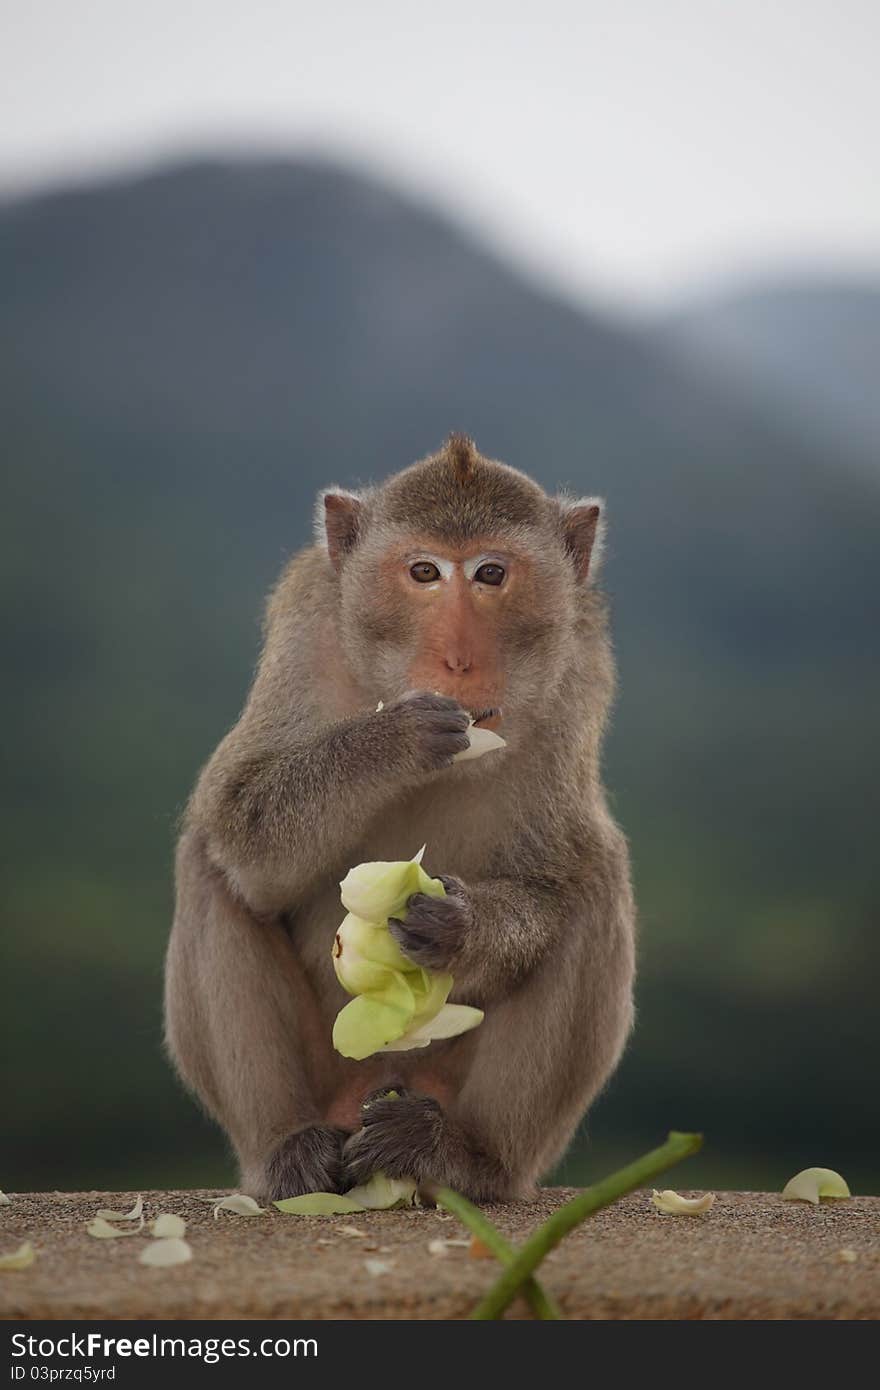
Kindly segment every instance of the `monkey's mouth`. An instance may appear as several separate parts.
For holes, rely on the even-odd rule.
[[[496,731],[502,722],[503,712],[500,707],[488,707],[479,709],[472,708],[468,710],[472,717],[475,726]]]

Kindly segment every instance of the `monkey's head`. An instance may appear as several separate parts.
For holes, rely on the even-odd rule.
[[[551,497],[523,473],[480,456],[471,440],[454,434],[440,451],[369,490],[355,494],[332,489],[319,500],[319,534],[339,583],[340,635],[353,675],[370,696],[387,702],[413,689],[436,691],[456,698],[483,727],[500,728],[509,739],[550,703],[566,672],[581,658],[583,633],[596,632],[599,607],[592,584],[603,524],[598,500]]]

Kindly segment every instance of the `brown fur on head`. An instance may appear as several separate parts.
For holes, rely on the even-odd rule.
[[[386,702],[411,689],[428,689],[452,696],[492,728],[503,724],[507,738],[549,705],[570,665],[585,618],[599,609],[593,583],[603,516],[597,499],[572,500],[548,496],[538,484],[519,471],[480,455],[471,439],[453,434],[441,450],[358,495],[334,490],[322,495],[321,513],[328,554],[339,581],[342,644],[357,683]]]

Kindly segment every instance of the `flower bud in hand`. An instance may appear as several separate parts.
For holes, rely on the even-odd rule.
[[[388,916],[404,915],[407,901],[416,894],[438,897],[446,896],[442,881],[430,878],[421,868],[422,850],[414,860],[395,863],[368,863],[351,870],[341,884],[343,904],[350,910],[336,934],[332,957],[336,975],[345,990],[356,997],[338,1013],[333,1030],[333,1046],[344,1056],[359,1060],[381,1051],[399,1051],[426,1046],[435,1039],[453,1037],[478,1025],[484,1016],[480,1009],[446,1003],[454,983],[451,974],[429,972],[407,958],[388,929]]]

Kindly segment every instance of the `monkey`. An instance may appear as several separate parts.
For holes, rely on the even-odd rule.
[[[261,656],[242,714],[202,770],[182,819],[176,859],[176,908],[167,951],[165,986],[166,1046],[182,1080],[225,1131],[238,1158],[242,1189],[261,1200],[348,1189],[378,1172],[451,1187],[480,1203],[531,1198],[619,1061],[633,1021],[635,913],[627,841],[608,808],[599,758],[616,681],[606,599],[597,579],[606,518],[601,500],[549,494],[525,473],[483,455],[466,435],[451,435],[439,451],[362,490],[327,489],[319,495],[315,540],[292,558],[268,599]],[[444,883],[445,897],[415,895],[389,926],[404,954],[418,966],[454,974],[452,1000],[484,1009],[481,1026],[459,1037],[352,1062],[332,1050],[332,1024],[347,998],[335,976],[330,953],[342,915],[339,882],[357,862],[407,859],[426,843],[423,867]],[[506,745],[477,759],[456,762],[471,722],[501,732]]]

